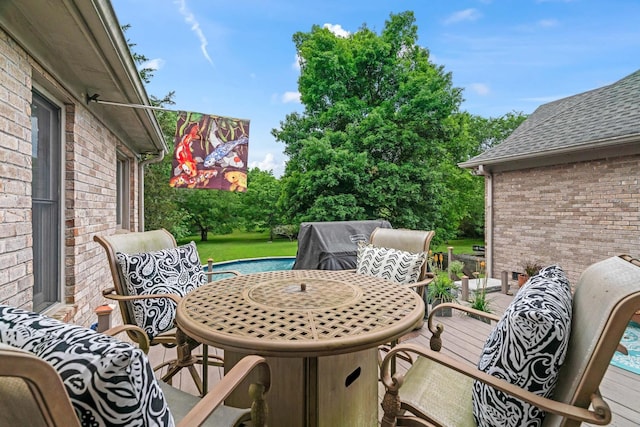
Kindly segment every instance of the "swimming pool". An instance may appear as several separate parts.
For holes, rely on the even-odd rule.
[[[295,257],[266,257],[260,258],[244,259],[214,263],[213,267],[213,271],[226,270],[234,270],[239,272],[242,274],[248,274],[260,272],[287,270],[291,270],[295,260]],[[213,280],[219,280],[224,278],[231,277],[231,275],[225,274],[216,274]],[[205,266],[205,271],[207,270],[207,266]]]

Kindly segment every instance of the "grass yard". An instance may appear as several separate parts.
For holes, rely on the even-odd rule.
[[[201,242],[198,234],[177,242],[181,244],[187,243],[193,239],[196,243],[200,257],[204,263],[209,258],[213,258],[214,262],[218,262],[238,259],[283,256],[295,256],[297,251],[297,241],[290,241],[285,238],[276,238],[273,242],[269,242],[269,233],[242,232],[238,231],[227,235],[209,235],[209,241]],[[447,252],[447,246],[454,246],[454,254],[473,253],[472,245],[484,245],[483,239],[456,239],[431,248],[433,252]]]
[[[446,254],[449,246],[453,247],[453,254],[474,254],[473,247],[475,245],[484,245],[484,240],[481,238],[472,239],[466,238],[462,239],[454,239],[431,248],[433,252],[443,252]]]
[[[269,233],[253,233],[235,231],[234,233],[226,235],[215,235],[209,234],[208,241],[202,242],[199,235],[191,236],[178,242],[180,244],[187,243],[193,239],[196,243],[200,257],[204,264],[208,258],[213,258],[214,262],[218,262],[238,259],[268,257],[279,256],[295,256],[297,251],[297,241],[290,241],[286,238],[277,238],[272,242],[269,241]]]

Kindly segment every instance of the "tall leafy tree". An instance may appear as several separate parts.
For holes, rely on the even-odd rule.
[[[448,192],[451,174],[462,174],[455,166],[456,157],[450,153],[459,147],[460,122],[456,117],[461,100],[461,90],[452,86],[451,74],[429,61],[429,51],[417,45],[417,29],[413,12],[405,12],[390,16],[379,36],[365,26],[346,37],[339,37],[326,29],[314,25],[309,33],[298,32],[292,37],[300,58],[301,72],[298,83],[305,112],[291,114],[271,133],[286,145],[285,151],[289,158],[283,179],[283,194],[280,201],[284,213],[290,221],[349,220],[379,218],[387,219],[396,227],[435,229],[442,240],[454,234],[460,219],[459,209],[451,209],[457,200]]]
[[[176,114],[170,111],[155,111],[170,152],[159,162],[148,164],[145,169],[145,192],[144,196],[145,204],[145,230],[164,228],[168,230],[178,238],[184,237],[190,233],[191,223],[190,212],[180,203],[177,190],[168,185],[171,172],[171,158],[173,150],[173,136],[175,132]],[[171,97],[161,102],[155,101],[155,104],[162,106],[172,104]]]
[[[528,117],[524,113],[514,111],[498,117],[489,118],[463,113],[458,117],[461,128],[459,135],[459,141],[467,141],[462,144],[467,150],[459,150],[458,162],[464,161],[500,143],[505,139]],[[455,185],[462,209],[462,216],[459,228],[462,235],[470,237],[480,237],[484,235],[484,215],[485,201],[484,178],[480,176],[474,176],[467,171],[459,177]]]
[[[208,233],[219,234],[229,234],[242,223],[241,218],[242,207],[239,193],[224,191],[180,188],[176,190],[178,196],[179,204],[188,214],[188,219],[191,225],[191,229],[199,233],[202,241],[208,241]]]
[[[270,230],[270,240],[273,240],[273,231],[276,226],[280,224],[280,216],[278,212],[277,202],[280,195],[281,189],[279,180],[275,177],[271,171],[263,171],[257,168],[249,169],[247,175],[248,184],[247,191],[241,194],[242,212],[240,215],[245,223],[245,227],[247,231],[259,231]]]
[[[476,150],[470,156],[474,156],[500,143],[508,137],[528,116],[522,112],[512,111],[498,117],[485,118],[478,116],[469,116],[469,127],[471,136],[476,144]]]

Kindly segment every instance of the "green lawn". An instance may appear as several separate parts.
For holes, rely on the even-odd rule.
[[[443,252],[446,254],[449,246],[453,247],[453,254],[474,254],[473,247],[475,245],[484,245],[484,241],[481,237],[476,239],[459,239],[451,240],[447,242],[441,244],[435,247],[432,247],[432,251],[437,252]]]
[[[267,257],[278,256],[295,256],[297,251],[297,241],[290,241],[286,238],[278,238],[271,242],[269,242],[269,232],[261,233],[234,232],[228,235],[209,235],[208,241],[204,242],[200,241],[200,236],[191,236],[178,242],[180,244],[187,243],[193,239],[196,243],[200,257],[204,264],[208,258],[213,258],[214,262],[218,262],[237,259]]]
[[[178,242],[180,244],[187,243],[193,239],[196,243],[200,257],[204,264],[208,258],[212,258],[216,262],[239,259],[278,256],[295,256],[297,251],[297,241],[290,241],[285,238],[278,238],[269,243],[269,232],[259,233],[235,232],[228,235],[209,235],[209,240],[205,242],[200,241],[200,236],[191,236]],[[455,254],[473,253],[472,246],[484,244],[482,239],[456,239],[431,248],[433,252],[447,252],[447,246],[453,246]]]

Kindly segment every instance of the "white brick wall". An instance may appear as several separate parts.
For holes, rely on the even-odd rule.
[[[26,53],[0,29],[0,301],[19,307],[31,308],[33,279],[31,216],[31,175],[30,108],[31,101],[30,70]]]
[[[538,260],[545,264],[558,263],[567,273],[574,286],[581,272],[589,265],[600,260],[623,253],[640,256],[640,155],[494,174],[494,198],[493,275],[498,277],[501,271],[522,271],[522,262],[529,259]]]

